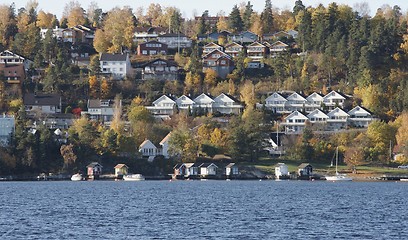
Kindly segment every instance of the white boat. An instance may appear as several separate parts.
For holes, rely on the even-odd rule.
[[[342,174],[338,173],[338,146],[336,149],[336,168],[335,175],[333,176],[325,176],[325,179],[328,181],[352,181],[352,178],[347,176],[346,174]]]
[[[123,178],[124,181],[141,181],[145,180],[145,177],[141,174],[131,174],[127,175],[124,175]]]
[[[83,179],[82,175],[78,173],[71,176],[71,181],[82,181]]]
[[[404,182],[408,182],[408,179],[406,178],[401,178],[400,181]]]

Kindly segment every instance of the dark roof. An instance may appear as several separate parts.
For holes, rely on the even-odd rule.
[[[224,93],[225,95],[234,101],[238,103],[240,102],[238,99],[231,95],[226,93]]]
[[[151,41],[149,41],[138,44],[140,45],[144,45],[152,43],[154,43],[159,44],[157,43],[167,46],[167,45],[168,44],[164,43],[154,40]]]
[[[224,167],[228,168],[237,167],[235,164],[236,163],[230,163]]]
[[[28,93],[24,95],[24,98],[23,103],[26,105],[34,105],[45,106],[56,105],[60,105],[61,96],[57,94],[52,94],[36,93],[38,94],[32,93]]]
[[[183,163],[179,163],[177,164],[172,168],[175,169],[180,169],[181,166],[183,166]]]
[[[154,62],[161,61],[166,62],[167,64],[167,66],[173,66],[178,67],[177,63],[175,61],[167,60],[159,58],[145,63],[143,63],[137,66],[139,67],[143,67],[148,66],[154,63]]]
[[[114,100],[108,100],[110,99],[105,100],[99,99],[90,99],[88,102],[88,108],[111,108],[113,106],[114,102]],[[104,105],[100,104],[103,102],[108,102],[108,105]]]
[[[127,57],[127,54],[116,54],[106,53],[102,53],[100,57],[100,61],[126,61]]]
[[[167,33],[159,36],[160,37],[185,37],[187,36],[182,33]]]
[[[102,165],[97,162],[93,162],[88,165],[86,166],[88,167],[92,167],[92,168],[96,166],[98,166],[102,167]]]
[[[313,167],[308,163],[303,163],[299,165],[298,168],[302,169],[308,166]]]

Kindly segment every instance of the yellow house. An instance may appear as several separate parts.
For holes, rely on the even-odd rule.
[[[118,164],[114,167],[115,171],[115,176],[118,176],[116,177],[126,175],[128,174],[128,166],[124,164]]]

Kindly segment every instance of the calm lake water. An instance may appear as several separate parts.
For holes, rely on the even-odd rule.
[[[92,182],[0,182],[0,239],[186,239],[408,239],[408,183],[394,182],[352,182],[344,183],[296,181],[168,181],[123,182],[106,181]]]

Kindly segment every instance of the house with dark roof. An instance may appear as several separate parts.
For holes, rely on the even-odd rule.
[[[141,79],[144,80],[159,80],[164,81],[171,80],[169,81],[178,80],[179,78],[179,68],[178,64],[174,61],[159,58],[148,62],[140,64],[140,65],[136,67],[136,71],[141,73]]]
[[[185,35],[181,33],[167,33],[159,36],[158,37],[158,41],[162,43],[167,44],[169,49],[189,48],[192,46],[192,40]]]
[[[157,39],[158,36],[166,33],[168,29],[167,28],[159,27],[136,27],[135,30],[134,37],[134,41],[137,42],[144,42],[153,40]]]
[[[312,177],[313,173],[313,166],[308,163],[303,163],[298,166],[298,172],[297,170],[298,176],[298,178],[303,178],[307,179],[311,177]]]
[[[139,44],[137,48],[137,55],[147,56],[162,55],[167,55],[168,48],[167,44],[152,40],[153,41],[144,42]]]
[[[215,98],[214,97],[213,112],[218,112],[222,114],[240,114],[242,111],[244,107],[239,101],[232,96],[224,93],[221,93],[220,95]]]
[[[26,71],[31,67],[29,66],[34,62],[20,55],[14,53],[8,50],[6,50],[0,53],[0,63],[5,65],[6,66],[22,65],[24,66],[24,70]]]
[[[88,112],[82,112],[82,114],[88,114],[90,119],[97,120],[102,121],[100,122],[104,123],[112,121],[114,115],[115,107],[115,101],[110,99],[89,99],[87,103]],[[118,102],[118,107],[121,107],[122,104],[121,99],[119,103]]]
[[[56,94],[34,93],[28,93],[24,95],[23,99],[23,103],[25,107],[25,111],[29,114],[41,113],[46,114],[52,114],[61,113],[62,105],[62,100],[60,95]]]
[[[234,62],[232,59],[232,57],[225,53],[217,49],[209,53],[204,56],[203,56],[202,60],[203,64],[203,71],[204,71],[208,68],[210,68],[217,72],[217,73],[219,77],[225,79],[227,75],[231,73],[233,70],[235,66]]]
[[[87,171],[88,179],[93,180],[99,179],[100,175],[102,174],[102,170],[103,166],[97,162],[93,162],[88,165],[87,166]]]
[[[114,79],[124,79],[125,77],[129,77],[132,75],[130,59],[128,54],[120,54],[102,53],[100,56],[100,68],[102,73],[107,75],[111,75]]]

